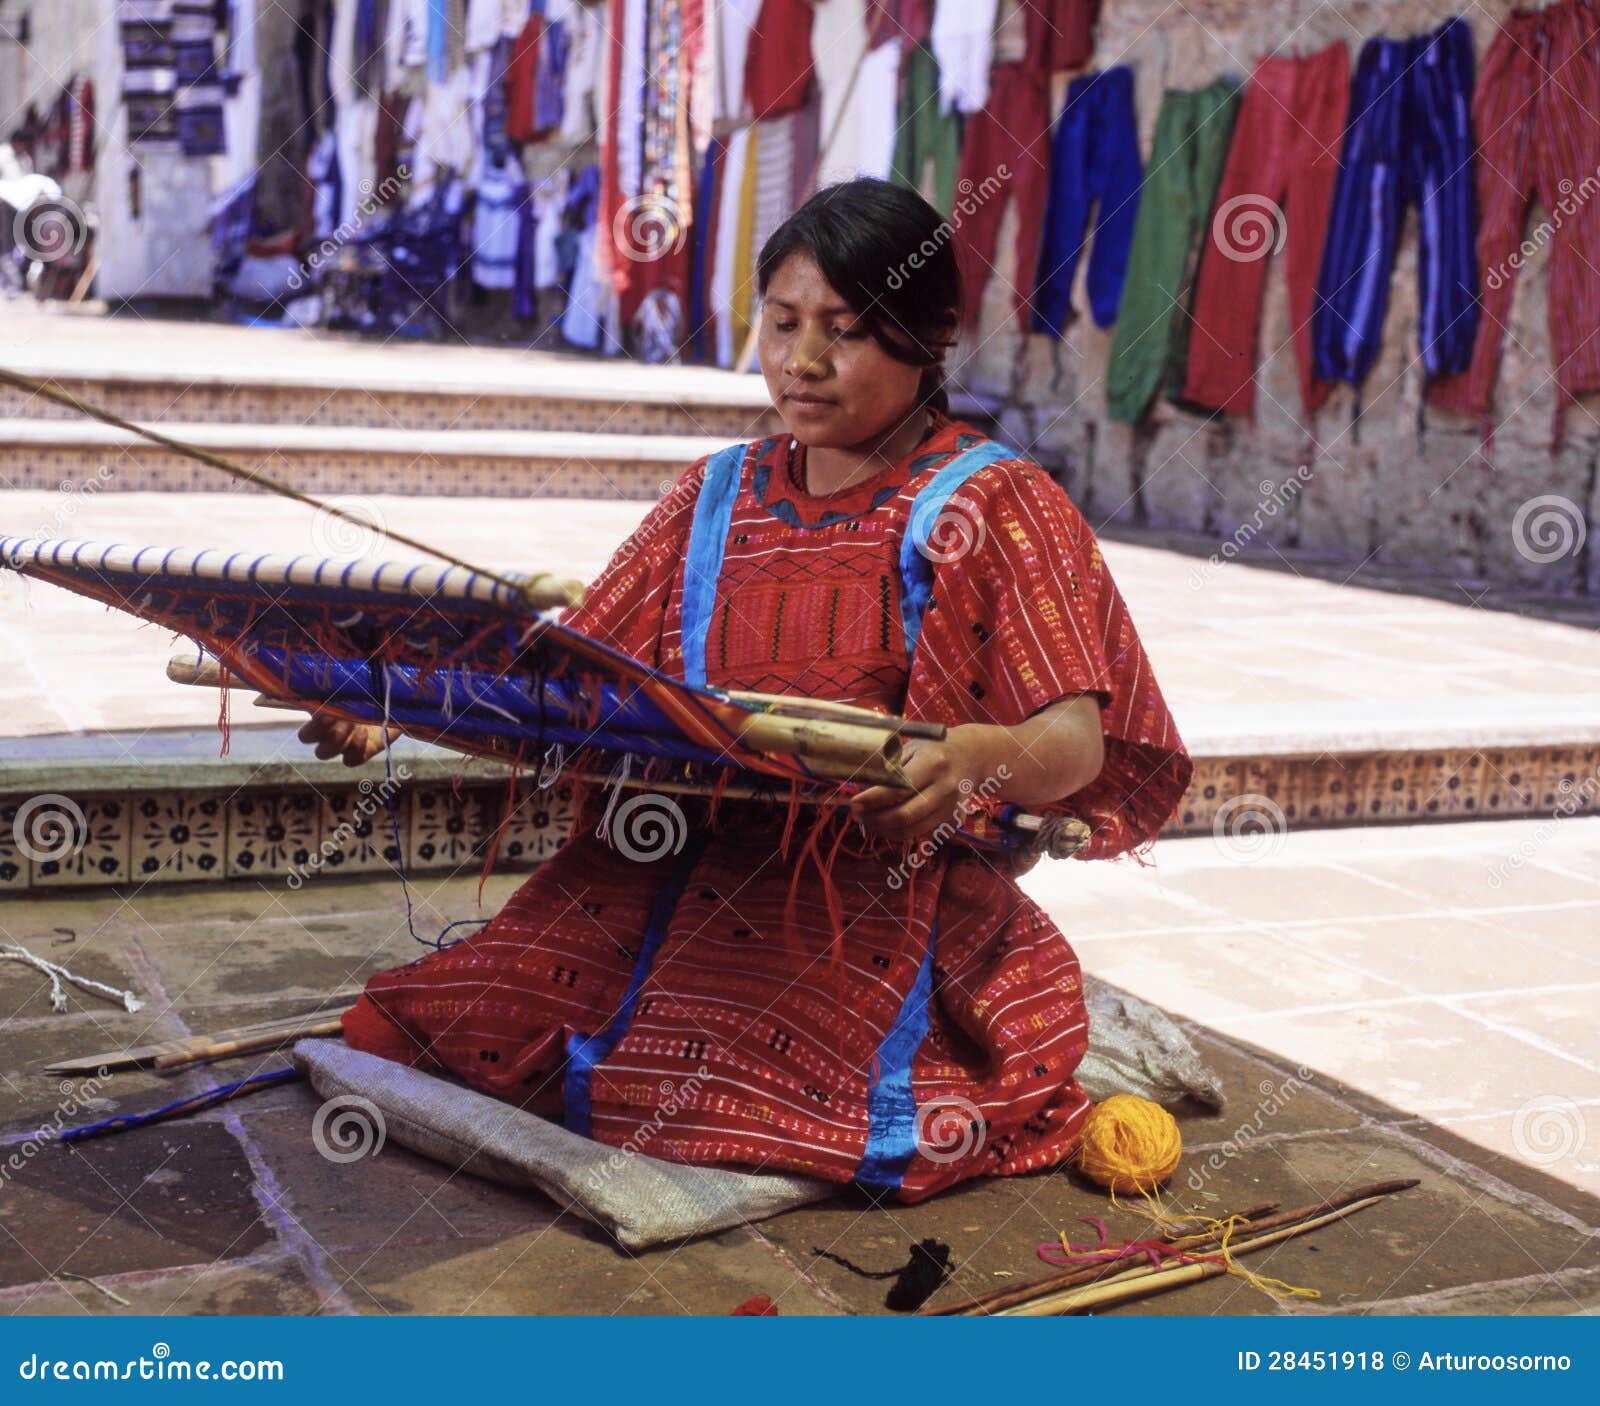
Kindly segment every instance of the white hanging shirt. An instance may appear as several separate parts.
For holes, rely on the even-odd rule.
[[[987,104],[995,34],[998,0],[937,0],[931,29],[930,46],[939,68],[940,108],[944,114],[957,110],[966,113],[980,112]]]

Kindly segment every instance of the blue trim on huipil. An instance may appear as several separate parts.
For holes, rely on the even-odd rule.
[[[901,614],[908,660],[914,653],[920,634],[922,618],[932,591],[934,563],[926,553],[931,531],[949,499],[969,477],[999,460],[1025,458],[1015,449],[989,439],[960,453],[940,468],[914,497],[900,551]]]
[[[706,844],[705,834],[692,838],[678,857],[672,871],[653,904],[647,928],[627,986],[614,1018],[593,1036],[576,1032],[567,1039],[568,1063],[564,1081],[564,1123],[567,1130],[592,1137],[592,1076],[595,1066],[610,1055],[628,1031],[642,987],[653,966],[655,956],[671,922],[692,871]]]
[[[900,1186],[917,1144],[917,1112],[912,1083],[912,1068],[915,1055],[930,1027],[933,958],[937,928],[936,919],[930,928],[926,950],[916,976],[891,1027],[878,1047],[876,1073],[868,1091],[868,1134],[865,1151],[854,1178],[857,1184],[876,1190],[894,1190]]]
[[[747,444],[736,444],[718,451],[708,457],[702,484],[697,497],[686,556],[681,621],[681,632],[685,682],[695,686],[706,687],[706,644],[716,604],[716,592],[734,506],[740,485]]]

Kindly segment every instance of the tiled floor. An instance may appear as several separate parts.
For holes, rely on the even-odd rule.
[[[1588,1192],[1600,1196],[1600,817],[1288,833],[1273,854],[1249,861],[1226,844],[1202,838],[1162,841],[1152,870],[1126,864],[1039,866],[1023,884],[1069,934],[1086,968],[1208,1028],[1246,1041],[1335,1079]]]

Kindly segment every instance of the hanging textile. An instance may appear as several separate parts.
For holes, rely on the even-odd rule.
[[[1477,247],[1481,308],[1470,365],[1457,375],[1441,378],[1430,387],[1429,402],[1440,409],[1488,417],[1519,269],[1527,254],[1523,230],[1534,198],[1552,213],[1548,260],[1547,310],[1551,355],[1558,391],[1555,432],[1559,443],[1565,410],[1575,396],[1600,390],[1600,303],[1595,272],[1600,242],[1600,201],[1596,201],[1596,173],[1600,171],[1600,14],[1582,0],[1564,0],[1543,10],[1514,10],[1503,22],[1486,51],[1473,105],[1473,123],[1480,141],[1476,173],[1478,218]]]
[[[924,195],[943,215],[951,215],[962,148],[962,119],[958,114],[940,112],[938,97],[938,66],[930,51],[921,45],[911,48],[906,60],[896,126],[896,135],[890,178]],[[931,180],[927,170],[931,163]]]
[[[486,163],[477,180],[473,222],[472,251],[472,281],[485,289],[507,290],[517,283],[518,255],[522,213],[528,191],[521,164],[514,153],[508,152],[499,160]]]
[[[1087,281],[1091,312],[1096,324],[1104,329],[1116,320],[1139,202],[1142,176],[1133,91],[1133,71],[1125,65],[1082,76],[1071,81],[1053,138],[1049,192],[1035,283],[1031,329],[1061,338],[1067,323],[1073,284],[1093,209],[1094,231]]]
[[[1046,72],[1053,73],[1077,69],[1087,64],[1093,56],[1095,44],[1094,32],[1101,8],[1101,0],[1018,0],[1024,14],[1028,60]]]
[[[1473,60],[1471,31],[1464,20],[1456,17],[1428,34],[1401,40],[1370,39],[1361,50],[1322,260],[1312,330],[1316,374],[1323,380],[1362,383],[1378,354],[1401,227],[1408,205],[1419,206],[1418,291],[1420,356],[1429,377],[1462,371],[1470,364],[1478,313],[1475,251],[1474,142],[1471,120]]]
[[[954,246],[960,263],[966,299],[963,324],[970,330],[977,328],[982,295],[992,272],[1002,221],[1009,199],[1017,202],[1013,296],[1015,313],[1026,328],[1031,289],[1038,261],[1042,223],[1049,186],[1050,152],[1049,84],[1038,69],[1024,62],[996,65],[989,105],[968,119],[959,170],[961,220],[955,229]]]
[[[939,69],[940,111],[945,112],[979,113],[989,105],[992,77],[995,33],[998,11],[997,0],[937,0],[928,42]]]
[[[1169,90],[1158,113],[1154,143],[1144,178],[1106,375],[1107,410],[1111,419],[1137,424],[1163,383],[1181,395],[1189,330],[1186,296],[1200,235],[1205,230],[1231,138],[1238,101],[1238,83],[1223,77],[1200,91]]]
[[[809,0],[764,0],[750,33],[744,63],[744,94],[749,113],[755,119],[775,117],[795,110],[807,103],[813,79],[811,40],[814,10]]]
[[[1326,400],[1330,387],[1315,376],[1311,350],[1311,316],[1349,95],[1349,60],[1347,47],[1341,41],[1307,57],[1271,56],[1257,63],[1241,99],[1234,136],[1199,265],[1184,400],[1208,409],[1249,416],[1254,406],[1256,353],[1266,270],[1285,221],[1289,307],[1303,412],[1311,414]]]

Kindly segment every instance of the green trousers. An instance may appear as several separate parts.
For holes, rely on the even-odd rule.
[[[951,214],[961,146],[961,119],[957,113],[941,114],[939,100],[939,70],[930,50],[918,44],[905,59],[890,179],[923,194],[944,216]],[[932,190],[924,189],[925,167],[930,160],[934,168]]]
[[[1163,382],[1169,394],[1181,394],[1186,365],[1190,319],[1180,314],[1193,273],[1193,265],[1226,158],[1235,119],[1239,85],[1225,77],[1198,91],[1167,90],[1160,108],[1151,156],[1146,168],[1107,371],[1108,413],[1112,419],[1131,424],[1140,421]]]

